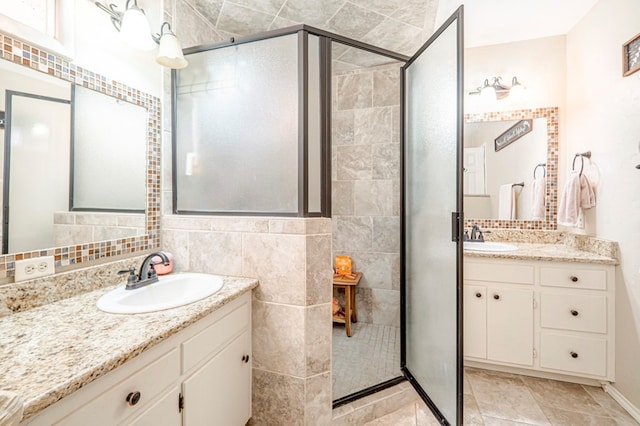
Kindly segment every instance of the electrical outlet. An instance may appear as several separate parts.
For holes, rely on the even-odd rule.
[[[576,227],[580,229],[584,229],[585,227],[585,217],[584,212],[581,208],[579,211]]]
[[[29,259],[19,260],[15,261],[15,282],[27,280],[49,275],[53,275],[55,273],[54,260],[54,256],[45,256]]]

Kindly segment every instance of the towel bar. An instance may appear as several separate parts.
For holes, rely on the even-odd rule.
[[[525,186],[524,182],[520,182],[522,183],[516,183],[512,184],[512,187],[518,186],[523,187]]]
[[[587,151],[583,153],[576,153],[573,160],[572,165],[572,171],[575,171],[575,162],[578,157],[580,157],[581,161],[581,166],[579,174],[581,176],[584,169],[584,159],[585,157],[589,159],[591,159],[591,155],[592,155],[591,151]]]
[[[539,164],[535,166],[533,173],[533,178],[536,179],[536,172],[539,167],[542,167],[543,169],[543,177],[546,177],[546,163],[539,163]]]

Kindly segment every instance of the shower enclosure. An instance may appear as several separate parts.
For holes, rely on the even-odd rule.
[[[332,217],[334,255],[351,255],[356,270],[364,273],[357,289],[358,322],[351,337],[347,337],[343,325],[335,325],[332,358],[334,407],[408,378],[443,423],[459,424],[461,417],[460,311],[458,294],[461,280],[459,230],[461,203],[461,132],[461,13],[460,9],[413,59],[304,25],[219,44],[186,49],[190,67],[173,73],[173,213],[202,214]]]

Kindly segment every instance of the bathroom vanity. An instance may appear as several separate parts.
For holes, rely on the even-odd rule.
[[[2,371],[9,373],[3,378],[2,387],[20,394],[25,404],[22,424],[37,425],[109,425],[120,424],[143,425],[190,425],[207,424],[213,419],[223,424],[245,424],[251,416],[251,289],[257,285],[256,280],[224,277],[224,288],[210,297],[183,307],[145,314],[117,315],[100,312],[95,305],[97,299],[109,289],[98,290],[0,319],[0,330],[10,343],[3,354]]]
[[[502,253],[465,252],[464,271],[464,350],[466,365],[516,372],[526,370],[531,374],[567,380],[597,382],[614,381],[615,307],[615,259],[558,245],[544,244],[517,244],[518,251]]]

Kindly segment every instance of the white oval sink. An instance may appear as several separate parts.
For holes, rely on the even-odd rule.
[[[483,242],[465,241],[463,246],[464,250],[476,251],[491,252],[506,252],[518,250],[516,246],[511,244],[496,242]]]
[[[214,275],[199,273],[179,273],[160,277],[158,282],[134,290],[126,290],[124,285],[115,289],[104,295],[97,301],[97,306],[100,310],[110,313],[129,314],[153,312],[183,306],[195,302],[214,294],[223,288],[223,281],[221,277]]]

